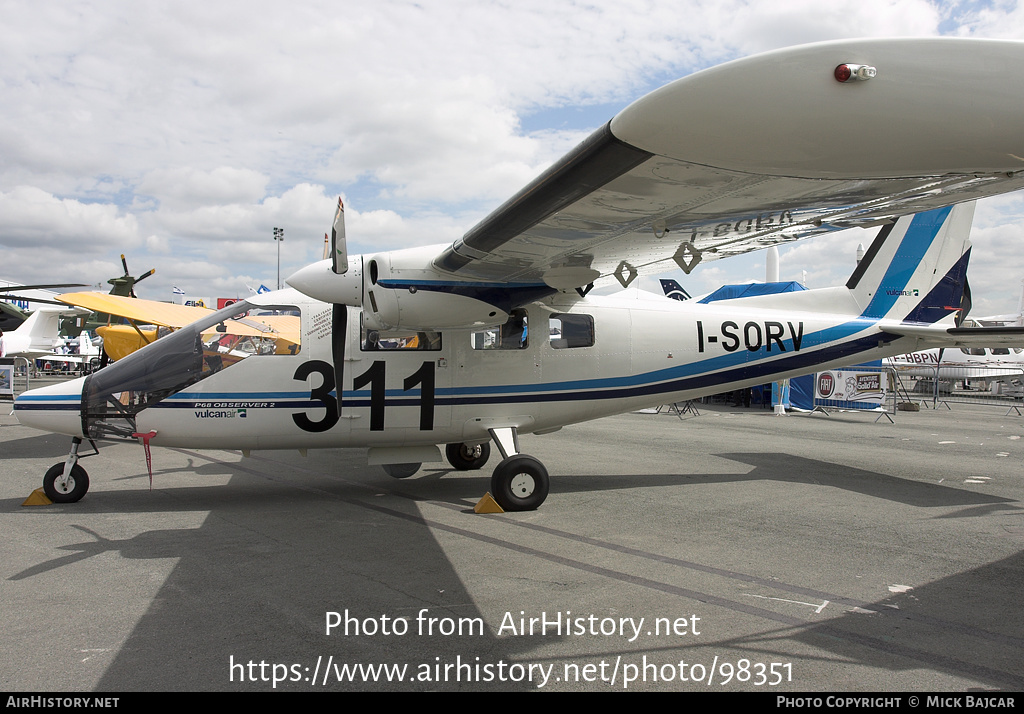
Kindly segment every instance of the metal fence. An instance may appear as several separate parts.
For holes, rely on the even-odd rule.
[[[876,414],[875,423],[884,416],[893,424],[897,405],[897,390],[898,382],[894,370],[888,367],[860,366],[821,372],[815,374],[813,411],[828,414],[833,411],[863,412]]]
[[[933,407],[941,405],[951,408],[949,404],[966,403],[1006,408],[1006,414],[1015,413],[1021,416],[1024,405],[1024,367],[994,365],[990,366],[967,366],[940,365],[936,366],[917,366],[907,370],[898,371],[900,386],[908,399],[926,403],[930,402]]]
[[[30,373],[32,365],[29,360],[23,357],[15,357],[11,358],[0,358],[0,399],[12,399],[18,394],[30,388]]]

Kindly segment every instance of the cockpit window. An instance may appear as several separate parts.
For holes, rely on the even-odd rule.
[[[255,307],[244,301],[229,306],[148,345],[87,378],[83,388],[82,416],[84,433],[94,438],[112,435],[129,436],[135,429],[135,415],[142,410],[202,380],[247,358],[257,356],[297,354],[301,349],[299,309],[293,306]]]

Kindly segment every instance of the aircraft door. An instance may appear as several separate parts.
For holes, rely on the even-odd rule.
[[[387,332],[370,329],[362,323],[361,311],[351,310],[342,381],[344,387],[341,408],[342,420],[349,420],[352,431],[368,433],[371,442],[375,433],[388,433],[388,441],[393,441],[397,429],[407,432],[407,441],[425,441],[426,433],[445,429],[450,425],[451,407],[438,397],[447,393],[452,383],[448,366],[449,348],[444,344],[441,333],[430,331],[403,331]]]

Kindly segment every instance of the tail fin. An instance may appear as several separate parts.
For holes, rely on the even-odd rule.
[[[677,281],[670,279],[661,279],[660,282],[666,297],[681,301],[684,301],[691,298],[689,293],[679,285]]]
[[[862,308],[862,317],[931,324],[943,321],[953,323],[963,300],[971,245],[969,239],[975,204],[967,203],[902,217],[881,230],[846,285]]]
[[[58,338],[61,317],[73,312],[73,308],[40,308],[35,311],[15,330],[10,334],[27,337],[26,343],[28,350],[43,351],[48,351],[52,350]]]

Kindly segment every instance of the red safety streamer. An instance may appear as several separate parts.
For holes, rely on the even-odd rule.
[[[141,439],[144,447],[146,457],[148,473],[149,473],[150,490],[152,490],[152,483],[153,479],[152,464],[150,446],[150,441],[158,432],[154,430],[144,434],[142,433],[133,433],[132,436]]]

